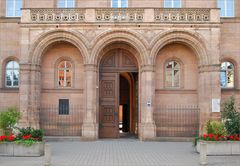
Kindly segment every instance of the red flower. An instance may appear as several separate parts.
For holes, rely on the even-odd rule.
[[[10,141],[14,141],[15,137],[12,133],[10,136],[9,135],[7,139]]]
[[[5,141],[7,138],[7,136],[3,135],[4,136],[0,136],[0,141]]]
[[[234,136],[231,135],[229,138],[232,139],[234,139]]]
[[[216,141],[218,141],[218,136],[215,136],[214,139]]]
[[[221,138],[224,139],[224,136],[222,134]]]
[[[209,134],[208,136],[209,138],[213,138],[213,134]]]
[[[207,138],[207,134],[203,134],[203,138],[207,139],[205,138]]]
[[[27,140],[31,138],[31,134],[27,135],[21,137],[25,140]]]
[[[238,139],[240,142],[240,137]]]

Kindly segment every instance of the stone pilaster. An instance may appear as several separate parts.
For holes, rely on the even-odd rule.
[[[97,75],[97,69],[96,65],[90,64],[86,64],[85,67],[85,87],[84,91],[85,95],[85,110],[83,123],[82,128],[82,135],[84,139],[90,140],[94,140],[98,138],[98,125],[96,121],[96,117],[97,99],[97,92],[96,88],[97,84],[96,85]]]
[[[141,71],[141,73],[140,77],[141,81],[140,96],[140,102],[141,106],[140,115],[140,124],[139,128],[140,128],[139,132],[139,136],[140,140],[153,140],[156,136],[156,127],[155,123],[153,119],[153,115],[155,98],[155,84],[154,77],[155,75],[154,66],[150,65],[146,66],[142,66]]]
[[[198,95],[199,99],[200,115],[200,120],[199,118],[200,126],[200,134],[203,133],[204,126],[207,121],[211,119],[215,119],[220,117],[220,113],[212,113],[212,99],[221,99],[221,95],[220,78],[220,64],[216,64],[214,65],[200,66],[199,69],[199,78]]]
[[[20,105],[21,119],[19,122],[19,126],[24,127],[28,127],[39,128],[39,119],[40,99],[40,68],[38,65],[34,65],[26,63],[22,64],[20,64],[20,91],[19,89]]]

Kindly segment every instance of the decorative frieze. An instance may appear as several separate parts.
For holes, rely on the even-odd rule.
[[[104,8],[102,9],[95,9],[96,15],[96,21],[105,22],[143,22],[144,10],[145,9],[127,8]]]
[[[155,21],[158,22],[206,22],[210,21],[210,10],[212,9],[198,8],[183,8],[179,9],[173,8],[157,8],[159,9],[154,9],[154,13]]]
[[[85,9],[54,9],[47,8],[43,9],[31,9],[31,21],[36,22],[79,22],[79,21],[81,22],[85,20]]]

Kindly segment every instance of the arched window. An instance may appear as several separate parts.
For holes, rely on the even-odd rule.
[[[74,8],[75,6],[75,0],[58,0],[58,5],[57,3],[58,8]]]
[[[69,61],[63,60],[65,61],[61,61],[58,66],[58,86],[61,87],[71,87],[72,85],[72,65],[70,61]]]
[[[225,61],[226,62],[222,62],[221,67],[221,73],[220,77],[221,87],[224,88],[233,88],[234,86],[234,66],[231,62]]]
[[[19,85],[19,66],[18,62],[14,61],[9,61],[6,65],[5,83],[5,86],[8,87],[18,87]]]
[[[165,87],[174,88],[179,88],[180,86],[180,64],[178,62],[174,61],[170,61],[166,63],[165,68]]]

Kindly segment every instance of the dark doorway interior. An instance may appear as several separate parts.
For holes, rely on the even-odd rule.
[[[136,73],[132,73],[127,72],[123,73],[120,73],[120,81],[119,92],[120,96],[119,101],[119,129],[120,137],[131,137],[137,134],[137,98],[136,94],[137,88],[137,78]]]

